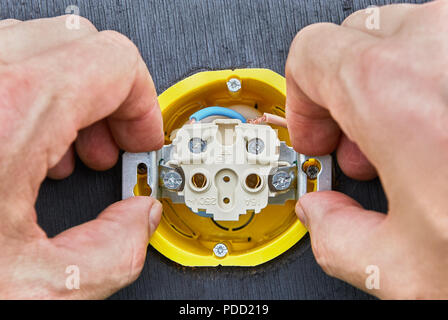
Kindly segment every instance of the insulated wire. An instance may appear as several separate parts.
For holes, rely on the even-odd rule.
[[[233,119],[237,119],[245,123],[247,122],[246,118],[243,115],[236,111],[231,109],[217,106],[212,106],[214,107],[209,107],[202,109],[195,113],[190,117],[190,121],[193,122],[198,122],[206,118],[213,116],[222,116]]]

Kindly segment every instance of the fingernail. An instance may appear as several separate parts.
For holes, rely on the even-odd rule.
[[[155,199],[151,207],[149,215],[150,229],[151,227],[151,234],[156,230],[159,224],[161,218],[162,206],[160,202],[156,200]]]
[[[302,204],[301,206],[300,201],[298,201],[296,207],[296,213],[298,218],[301,222],[303,225],[307,226],[307,223],[305,211],[303,209]]]

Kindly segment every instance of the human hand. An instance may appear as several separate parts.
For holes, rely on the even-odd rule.
[[[361,11],[349,16],[341,26],[330,24],[316,24],[303,29],[294,40],[286,66],[287,86],[287,119],[293,145],[298,152],[314,155],[328,154],[335,150],[340,167],[348,176],[359,179],[372,179],[378,172],[389,202],[388,216],[365,210],[352,199],[338,192],[323,192],[308,194],[299,200],[296,209],[299,219],[309,228],[314,255],[317,261],[328,274],[346,281],[381,298],[448,298],[448,183],[448,80],[446,71],[448,64],[448,1],[437,1],[422,5],[391,5],[380,8],[380,30],[367,30],[365,22],[369,15]],[[366,288],[367,266],[374,266],[379,273],[379,288]]]
[[[161,203],[148,197],[138,197],[116,203],[101,213],[97,219],[66,231],[50,240],[38,225],[34,206],[40,185],[46,176],[58,179],[66,177],[74,171],[74,149],[86,165],[97,170],[107,170],[117,163],[120,148],[133,152],[139,152],[158,149],[163,145],[163,125],[156,92],[150,75],[136,47],[124,36],[112,31],[99,32],[88,20],[81,18],[79,31],[66,29],[66,17],[23,22],[8,20],[0,21],[0,173],[1,216],[0,233],[0,298],[47,298],[51,299],[70,298],[105,298],[136,279],[144,264],[148,240],[160,221]],[[72,264],[79,268],[80,290],[69,290],[66,286],[66,268]]]

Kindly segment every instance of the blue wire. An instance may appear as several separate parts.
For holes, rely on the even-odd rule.
[[[210,107],[202,109],[195,113],[190,117],[190,120],[200,121],[208,117],[213,116],[224,116],[228,118],[241,120],[243,124],[244,123],[248,122],[247,121],[245,117],[239,113],[231,109],[226,108],[217,106],[212,106],[214,107]]]

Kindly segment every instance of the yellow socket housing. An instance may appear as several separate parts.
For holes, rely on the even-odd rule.
[[[185,204],[174,204],[168,199],[161,199],[163,206],[163,216],[159,227],[150,240],[150,244],[166,257],[184,266],[256,266],[275,258],[293,246],[308,232],[297,218],[294,211],[295,201],[288,201],[282,205],[269,205],[259,213],[241,215],[239,221],[217,222],[210,218],[202,217],[194,213]],[[166,144],[171,144],[170,138],[172,131],[179,128],[188,121],[190,115],[202,108],[215,105],[226,107],[237,105],[251,106],[262,113],[267,112],[285,117],[286,83],[282,76],[272,71],[263,69],[232,70],[201,72],[183,80],[171,87],[158,97],[164,121]],[[242,82],[242,89],[235,94],[227,90],[226,83],[235,77]],[[222,258],[217,257],[213,250],[216,243],[223,243],[228,249],[227,255]],[[278,132],[279,139],[289,144],[289,137],[287,129],[273,126]],[[135,194],[143,193],[137,186],[134,191]]]

